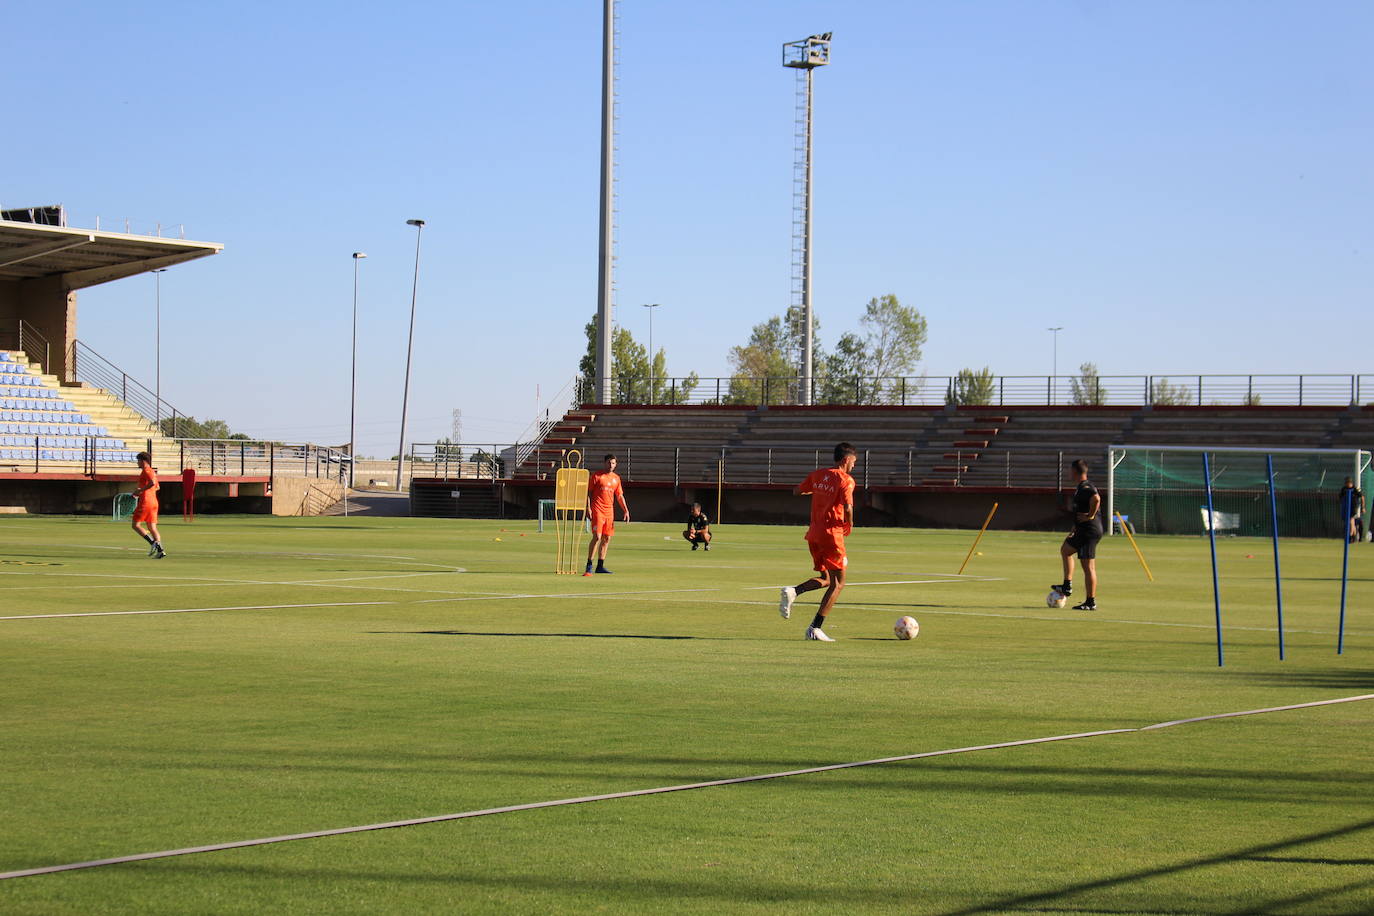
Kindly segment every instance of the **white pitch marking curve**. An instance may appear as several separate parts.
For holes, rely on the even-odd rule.
[[[1293,705],[1211,715],[1165,722],[1143,727],[1131,727],[1037,738],[926,752],[727,779],[521,804],[403,820],[160,851],[0,873],[1,880],[178,856],[412,826],[500,814],[749,783],[824,772],[956,754],[1147,731],[1191,723],[1367,700],[1374,700],[1374,693]]]

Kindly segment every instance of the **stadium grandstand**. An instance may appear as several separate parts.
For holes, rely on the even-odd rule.
[[[77,336],[77,292],[86,288],[168,268],[221,252],[222,244],[167,237],[69,227],[62,206],[0,210],[0,512],[109,512],[114,494],[131,489],[138,476],[133,457],[140,451],[150,451],[163,476],[163,501],[173,507],[181,501],[183,473],[194,470],[198,509],[290,513],[317,511],[340,496],[339,471],[345,457],[317,446],[232,440],[216,441],[178,438],[184,415]]]
[[[992,378],[974,398],[958,390],[957,378],[865,379],[837,388],[857,396],[809,406],[794,404],[795,379],[692,379],[692,403],[684,403],[679,380],[615,380],[610,390],[639,396],[639,403],[591,403],[570,394],[568,406],[554,405],[524,443],[417,446],[413,457],[432,463],[432,477],[417,471],[412,483],[412,514],[478,517],[529,517],[552,495],[552,478],[573,450],[594,467],[605,453],[616,453],[639,520],[676,520],[694,500],[712,506],[722,521],[802,523],[806,502],[792,498],[790,489],[813,469],[826,465],[833,442],[845,439],[857,445],[858,522],[867,525],[975,527],[998,500],[997,527],[1035,530],[1063,527],[1057,496],[1069,485],[1068,465],[1081,456],[1104,467],[1110,445],[1195,446],[1256,449],[1369,449],[1374,440],[1374,375],[1196,375],[1166,379],[1141,376],[1095,379],[1089,391],[1076,378]],[[567,388],[568,392],[592,391],[584,379]],[[1366,492],[1374,481],[1367,467],[1362,472]]]

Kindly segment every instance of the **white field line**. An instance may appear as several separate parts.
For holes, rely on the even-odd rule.
[[[55,614],[37,614],[0,617],[0,620],[20,620],[61,618],[119,616],[193,613],[204,612],[267,609],[282,609],[392,605],[395,602],[377,601],[375,602],[363,602],[274,605],[211,607],[152,610],[59,613]]]
[[[98,584],[66,584],[61,587],[65,590],[116,589],[141,588],[173,588],[206,587],[214,585],[235,584],[276,586],[291,585],[328,585],[338,582],[397,579],[448,574],[439,572],[421,572],[386,575],[351,577],[333,580],[322,579],[276,582],[269,582],[260,580],[214,579],[198,577],[144,576],[111,576],[81,573],[57,574],[38,574],[52,577],[75,576],[100,579],[113,578],[135,578],[143,580],[156,580],[163,584],[132,584],[120,585]],[[42,584],[38,585],[0,586],[0,592],[27,590],[51,589],[53,585]],[[357,588],[362,586],[339,586]]]
[[[845,588],[864,586],[879,586],[925,584],[940,584],[955,583],[961,581],[1007,581],[1000,578],[984,578],[972,579],[966,577],[962,579],[928,579],[868,582],[856,581],[845,581]],[[782,586],[779,585],[745,587],[743,590],[776,590]]]
[[[524,594],[498,594],[459,596],[447,598],[415,600],[410,604],[422,604],[452,602],[556,598],[578,598],[589,600],[606,597],[634,597],[650,595],[673,595],[693,593],[717,592],[723,590],[718,588],[699,588],[697,589],[666,589],[646,591],[607,593],[578,592],[574,593]],[[757,604],[757,602],[727,602],[734,603]]]
[[[1178,725],[1374,699],[1374,693],[1294,705],[1225,713],[1170,721],[1142,727],[1128,727],[931,751],[763,774],[605,794],[543,801],[402,820],[144,853],[0,873],[0,880],[32,876],[192,854],[242,848],[473,818],[477,817],[734,785],[965,753],[1029,746],[1047,743],[1144,732]]]
[[[330,559],[380,559],[400,561],[412,565],[432,566],[455,571],[466,571],[459,567],[445,564],[420,561],[415,558],[395,555],[379,555],[344,553],[309,553],[285,551],[254,551],[200,549],[189,551],[178,551],[178,556],[257,556],[291,558]],[[128,552],[145,552],[147,547],[133,546],[81,545],[32,542],[34,546],[46,546],[72,549],[110,550]]]

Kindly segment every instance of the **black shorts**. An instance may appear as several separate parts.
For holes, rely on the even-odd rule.
[[[1097,546],[1102,537],[1102,531],[1093,525],[1078,525],[1066,539],[1064,543],[1076,550],[1079,560],[1095,559]]]

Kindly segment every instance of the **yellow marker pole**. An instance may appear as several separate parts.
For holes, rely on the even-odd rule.
[[[958,574],[962,574],[969,561],[973,555],[981,539],[998,507],[998,503],[994,502],[991,509],[970,550],[959,570]]]
[[[1154,582],[1154,578],[1143,556],[1124,519],[1119,512],[1115,514],[1121,529],[1127,536],[1150,582]]]

